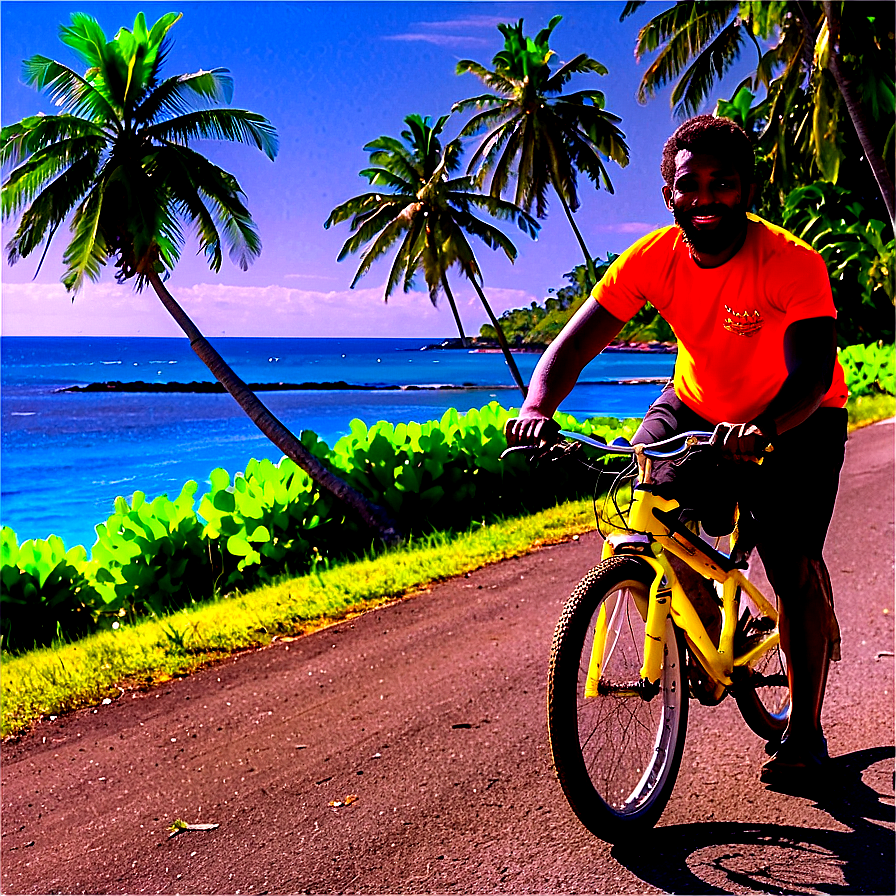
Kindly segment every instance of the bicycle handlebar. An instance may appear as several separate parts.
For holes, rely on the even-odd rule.
[[[556,435],[569,441],[581,443],[608,453],[627,455],[634,455],[642,452],[645,457],[666,459],[678,457],[697,445],[709,444],[714,433],[701,431],[690,431],[678,434],[664,440],[640,446],[625,445],[607,444],[580,433],[561,430]],[[501,454],[502,458],[511,453],[518,451],[537,452],[540,446],[530,445],[520,445],[508,448]],[[676,449],[668,452],[658,451],[660,447],[677,443],[683,443]]]
[[[609,444],[603,443],[583,434],[560,430],[558,435],[570,440],[582,443],[607,453],[626,454],[635,454],[640,453],[637,449],[641,449],[645,457],[666,459],[678,457],[697,445],[709,444],[714,433],[702,431],[690,431],[678,434],[660,441],[640,446]],[[671,451],[657,451],[661,446],[682,443],[679,447]]]

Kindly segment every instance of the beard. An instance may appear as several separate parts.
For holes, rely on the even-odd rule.
[[[747,226],[747,206],[743,203],[733,207],[719,205],[683,212],[673,207],[673,217],[682,232],[685,241],[692,250],[708,254],[719,254],[731,246],[741,238]],[[719,215],[720,222],[713,229],[702,229],[693,224],[692,217],[701,215]]]

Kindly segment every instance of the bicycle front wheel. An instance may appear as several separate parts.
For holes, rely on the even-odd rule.
[[[680,765],[686,730],[688,692],[684,668],[684,643],[681,633],[667,618],[663,664],[658,693],[651,696],[639,682],[645,638],[645,620],[653,569],[635,557],[612,557],[593,569],[578,585],[566,605],[554,635],[548,683],[548,721],[551,749],[556,773],[567,800],[582,823],[601,839],[615,843],[656,824],[671,794]]]

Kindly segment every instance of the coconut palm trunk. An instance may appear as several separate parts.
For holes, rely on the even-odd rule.
[[[557,188],[556,180],[553,181],[554,188],[563,208],[572,229],[582,251],[589,274],[595,283],[597,279],[594,263],[583,237],[575,221],[573,213],[561,190]]]
[[[498,341],[508,367],[515,382],[522,394],[524,400],[527,396],[527,388],[513,357],[508,343],[499,322],[495,316],[479,283],[473,275],[469,277],[477,293],[497,334]]]
[[[465,334],[462,323],[453,294],[450,288],[447,277],[443,272],[441,279],[441,284],[446,296],[457,326],[462,346],[465,348],[468,346],[468,340]]]
[[[840,44],[841,22],[835,6],[830,0],[825,0],[822,5],[828,24],[832,46],[828,61],[828,67],[840,92],[861,146],[884,201],[892,225],[894,221],[894,185],[881,154],[871,136],[869,124],[857,90],[842,61]]]
[[[388,545],[397,544],[402,537],[395,522],[380,508],[335,475],[310,453],[293,433],[276,417],[236,374],[204,336],[166,288],[158,273],[151,271],[145,275],[165,308],[188,338],[192,349],[263,434],[311,477],[317,485],[326,490],[349,508]]]

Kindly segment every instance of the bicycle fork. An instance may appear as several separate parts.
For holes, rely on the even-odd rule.
[[[638,611],[645,622],[645,644],[639,682],[615,683],[611,688],[615,694],[648,696],[658,689],[664,660],[665,626],[668,616],[684,633],[689,645],[699,656],[701,662],[719,684],[729,688],[733,683],[732,673],[737,667],[747,666],[777,641],[777,632],[771,634],[742,656],[734,656],[734,636],[738,618],[738,588],[748,593],[765,614],[776,620],[777,614],[764,597],[738,570],[733,570],[722,579],[722,627],[718,649],[714,644],[697,612],[687,597],[670,563],[661,553],[657,558],[639,553],[638,558],[654,570],[647,601],[635,600]],[[608,618],[606,602],[601,608],[597,619],[585,687],[585,697],[597,697],[601,692],[600,680],[607,652],[612,652],[623,612],[623,601],[617,601]]]

